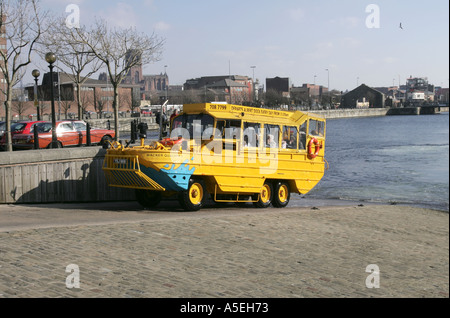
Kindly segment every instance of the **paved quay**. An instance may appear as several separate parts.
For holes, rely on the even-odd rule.
[[[301,207],[259,210],[228,205],[207,208],[197,213],[186,213],[163,208],[155,212],[143,211],[134,203],[39,205],[0,205],[0,298],[278,298],[385,298],[389,297],[402,298],[449,298],[449,213],[402,206],[369,205],[361,206]]]

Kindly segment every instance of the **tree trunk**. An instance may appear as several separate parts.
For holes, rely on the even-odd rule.
[[[81,85],[79,82],[75,85],[77,85],[77,96],[78,114],[78,119],[81,120],[83,119],[82,109],[81,92]]]
[[[119,127],[119,111],[118,92],[118,84],[114,83],[113,85],[114,93],[113,105],[114,113],[114,119],[115,121],[114,128],[116,136],[116,140],[119,140],[120,136]]]
[[[9,95],[5,103],[5,113],[6,119],[5,117],[6,125],[6,131],[5,133],[6,137],[6,141],[5,150],[8,151],[13,151],[12,147],[12,143],[11,126],[11,106],[12,102],[9,99]]]
[[[6,134],[6,145],[5,150],[9,152],[13,151],[12,144],[11,123],[12,116],[11,112],[12,100],[11,102],[12,96],[12,86],[8,84],[7,89],[6,100],[5,104],[5,108]]]

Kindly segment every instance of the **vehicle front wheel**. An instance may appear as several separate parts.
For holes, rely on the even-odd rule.
[[[136,198],[139,204],[145,208],[146,208],[150,209],[155,207],[161,202],[162,198],[162,193],[157,191],[153,191],[147,190],[137,189],[136,192]]]
[[[104,136],[101,141],[100,144],[104,149],[109,149],[111,148],[111,144],[113,141],[113,139],[109,136]]]
[[[189,186],[187,191],[180,192],[179,197],[179,201],[184,210],[189,211],[198,211],[203,207],[206,195],[206,188],[204,182],[201,180],[190,179]]]
[[[274,207],[278,208],[282,208],[286,207],[289,203],[290,199],[290,189],[288,184],[284,182],[278,182],[275,187],[273,202],[272,203]]]

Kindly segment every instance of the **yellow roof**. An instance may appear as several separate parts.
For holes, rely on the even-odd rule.
[[[234,119],[247,121],[264,122],[272,122],[278,124],[292,124],[298,122],[303,117],[310,115],[299,111],[282,111],[246,106],[226,104],[205,103],[201,104],[187,104],[183,106],[183,112],[189,114],[207,113],[219,119]],[[322,118],[319,116],[313,116],[315,117]]]

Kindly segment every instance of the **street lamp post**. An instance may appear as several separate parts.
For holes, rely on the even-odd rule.
[[[56,123],[55,108],[54,93],[53,72],[54,64],[56,60],[56,56],[54,53],[50,52],[45,55],[45,59],[49,64],[51,83],[51,103],[52,125],[52,137],[51,148],[58,148],[57,138],[56,131]]]
[[[328,74],[328,89],[329,101],[331,105],[331,100],[330,85],[330,78],[329,69],[326,69],[326,70]]]
[[[168,99],[168,89],[167,80],[165,83],[165,97],[167,101]],[[165,70],[165,79],[166,81],[168,77],[167,76],[167,68],[168,66],[166,65],[164,66]]]
[[[256,66],[251,66],[250,69],[251,67],[253,71],[252,84],[252,89],[253,87],[252,94],[252,100],[255,101],[256,99],[256,94],[255,77],[255,70]]]
[[[37,120],[40,121],[41,119],[39,103],[38,98],[38,78],[40,75],[40,71],[36,69],[32,71],[32,75],[35,79],[34,94],[34,106],[36,107],[37,113]]]

